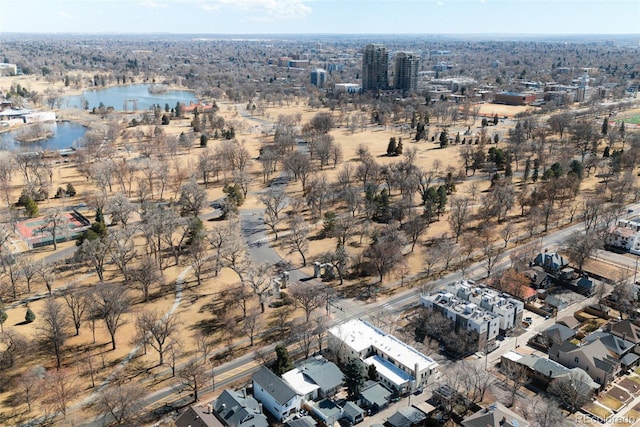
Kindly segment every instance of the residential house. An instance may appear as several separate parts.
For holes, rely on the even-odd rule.
[[[559,323],[555,323],[555,324],[543,331],[541,334],[548,344],[549,347],[552,343],[560,343],[571,339],[576,336],[576,331],[566,326]]]
[[[338,356],[345,361],[351,358],[357,358],[366,364],[375,366],[381,382],[401,394],[417,390],[423,387],[427,382],[429,378],[436,370],[438,365],[434,360],[394,337],[360,319],[354,319],[345,323],[332,327],[329,331],[331,346],[338,350]]]
[[[570,328],[574,330],[576,330],[580,327],[581,323],[579,320],[572,316],[565,316],[567,317],[558,318],[556,322],[556,323],[561,324]]]
[[[393,392],[378,382],[368,381],[363,389],[361,390],[358,402],[357,402],[360,407],[370,410],[372,414],[387,407],[390,401]]]
[[[629,320],[623,320],[612,324],[608,327],[608,331],[612,334],[622,338],[631,342],[635,344],[634,352],[640,353],[640,349],[638,346],[640,343],[640,327],[635,324]]]
[[[463,427],[529,427],[530,425],[526,420],[504,406],[498,402],[497,402],[471,415],[465,419],[461,423]]]
[[[597,340],[604,344],[604,345],[616,359],[620,361],[622,369],[629,369],[637,365],[640,358],[640,356],[633,351],[636,348],[634,343],[623,338],[612,334],[608,332],[596,331],[585,337],[583,341],[589,343]]]
[[[310,401],[333,396],[337,393],[342,386],[344,376],[341,370],[333,363],[320,356],[308,359],[296,364],[296,368],[282,375],[282,377],[294,390],[306,400]]]
[[[299,411],[303,400],[301,396],[281,378],[276,375],[266,367],[263,367],[252,376],[253,392],[255,399],[262,404],[264,408],[277,420],[281,422],[288,416]]]
[[[537,356],[533,354],[521,354],[513,351],[509,351],[501,357],[501,365],[524,366],[527,370],[527,376],[533,381],[540,383],[546,387],[554,380],[560,378],[569,377],[575,380],[577,379],[582,382],[588,387],[595,391],[600,387],[582,368],[568,368],[559,363],[549,359]]]
[[[176,427],[224,427],[224,425],[221,421],[217,419],[210,405],[194,405],[189,407],[176,419],[175,424]]]
[[[239,391],[228,390],[224,390],[220,396],[213,402],[213,409],[218,419],[224,423],[224,425],[231,427],[266,427],[269,425],[266,417],[262,412],[261,405],[243,389]]]
[[[533,262],[535,266],[540,266],[547,272],[555,275],[568,266],[568,262],[560,255],[557,253],[542,252],[537,255]]]
[[[320,401],[312,403],[309,406],[314,415],[323,423],[328,426],[331,426],[343,417],[343,412],[341,408],[333,401],[329,399],[324,399]]]
[[[640,224],[637,220],[619,219],[615,226],[610,227],[605,238],[605,245],[626,251],[636,255],[640,255]]]
[[[620,370],[620,363],[600,340],[595,340],[584,345],[578,346],[568,341],[561,343],[552,345],[549,349],[549,355],[550,359],[570,368],[578,367],[587,372],[592,379],[603,387],[609,384]]]
[[[408,427],[420,425],[425,421],[427,417],[424,413],[417,409],[413,407],[405,407],[400,409],[389,417],[386,424],[392,427]]]
[[[311,417],[309,416],[305,416],[300,418],[292,420],[291,420],[285,423],[285,427],[313,427],[317,426],[317,422]]]
[[[353,425],[358,424],[364,420],[365,411],[356,404],[352,402],[346,402],[342,409],[343,411],[343,418],[344,418]]]

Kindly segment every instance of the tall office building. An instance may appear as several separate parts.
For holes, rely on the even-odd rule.
[[[387,89],[389,85],[388,80],[388,54],[387,50],[383,45],[375,44],[370,44],[365,47],[363,54],[362,81],[362,91],[373,90],[382,90]]]
[[[399,52],[396,54],[395,67],[395,88],[401,90],[405,93],[413,92],[417,90],[418,73],[419,65],[419,58],[412,53]]]
[[[317,69],[312,70],[310,75],[310,79],[311,83],[312,84],[319,88],[323,88],[326,80],[326,72],[325,70],[320,68],[315,68]]]

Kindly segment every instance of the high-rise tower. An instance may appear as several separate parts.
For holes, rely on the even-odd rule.
[[[387,50],[383,45],[377,44],[370,44],[365,47],[363,54],[362,81],[362,87],[363,91],[372,90],[380,90],[387,89],[389,85],[388,80],[388,54]]]
[[[395,88],[403,91],[403,93],[413,92],[417,90],[418,73],[419,63],[419,58],[412,53],[398,52],[395,59]]]

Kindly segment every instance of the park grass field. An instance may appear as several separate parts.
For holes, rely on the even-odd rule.
[[[631,124],[640,126],[640,115],[636,115],[625,118],[616,121],[617,123],[621,123],[623,122],[626,124]]]

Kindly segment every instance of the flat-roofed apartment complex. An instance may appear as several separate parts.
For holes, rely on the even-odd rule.
[[[513,328],[521,323],[524,309],[524,303],[506,294],[498,292],[492,289],[469,282],[463,280],[455,284],[451,290],[421,296],[421,304],[430,310],[440,312],[455,325],[456,331],[464,330],[469,331],[474,331],[478,333],[477,351],[492,351],[496,345],[496,339],[500,331],[505,331]]]
[[[331,343],[334,349],[337,349],[339,357],[345,361],[352,358],[360,359],[367,366],[374,365],[381,382],[386,386],[396,390],[401,394],[417,390],[421,388],[426,384],[429,377],[435,372],[438,365],[434,360],[403,342],[366,322],[359,319],[354,319],[329,329]]]
[[[362,78],[362,91],[375,90],[383,90],[387,89],[389,85],[388,78],[388,51],[383,45],[377,44],[369,44],[364,48],[363,55]]]

